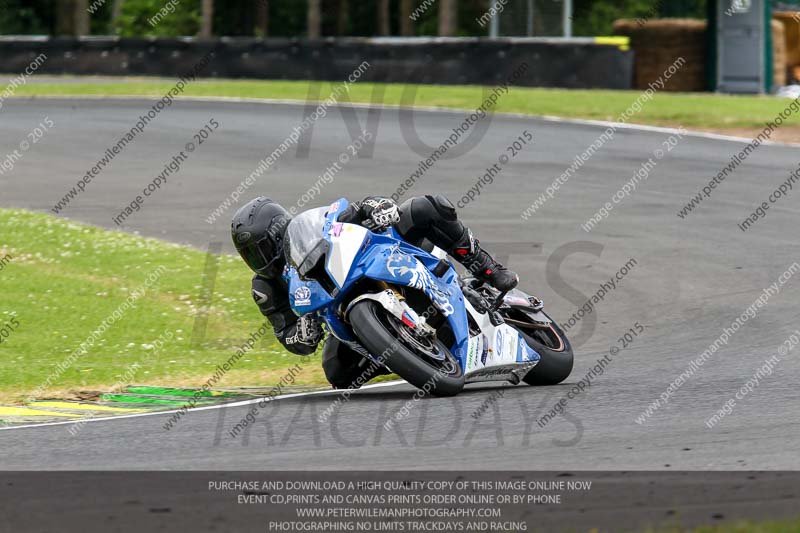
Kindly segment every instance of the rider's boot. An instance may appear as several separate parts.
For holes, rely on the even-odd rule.
[[[467,229],[465,236],[449,253],[463,265],[477,278],[487,283],[501,292],[508,292],[519,284],[519,276],[514,272],[507,269],[493,258],[489,253],[480,247],[480,242],[474,238],[471,231]]]

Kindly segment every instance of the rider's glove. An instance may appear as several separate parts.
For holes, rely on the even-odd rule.
[[[394,201],[388,198],[376,197],[368,197],[362,203],[361,208],[363,216],[363,220],[362,225],[372,231],[382,231],[399,222],[400,218],[398,207]]]
[[[324,335],[324,331],[318,321],[312,315],[302,315],[297,321],[295,327],[295,333],[286,339],[286,344],[302,344],[313,347],[317,345]]]

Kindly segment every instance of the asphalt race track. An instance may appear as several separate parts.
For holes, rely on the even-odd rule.
[[[800,379],[796,352],[779,356],[778,347],[798,328],[800,277],[789,279],[651,417],[638,424],[636,418],[773,283],[800,257],[797,230],[800,198],[787,195],[746,233],[736,227],[799,165],[796,147],[762,146],[684,220],[675,215],[743,146],[742,142],[687,135],[661,158],[645,180],[588,234],[580,225],[597,211],[672,134],[662,131],[620,130],[527,221],[520,215],[605,128],[601,126],[495,115],[484,134],[470,140],[474,147],[458,157],[440,161],[413,187],[411,194],[442,193],[457,202],[525,129],[534,135],[533,144],[523,148],[460,214],[489,249],[497,250],[520,273],[523,287],[543,297],[550,313],[562,323],[632,258],[636,264],[569,333],[576,346],[576,366],[568,383],[549,388],[472,386],[455,399],[426,398],[412,403],[409,415],[387,432],[382,424],[413,397],[409,386],[376,387],[355,395],[324,423],[317,419],[335,397],[328,393],[271,402],[249,433],[232,439],[227,431],[245,415],[250,406],[194,411],[169,432],[162,427],[169,414],[90,422],[73,438],[63,425],[0,431],[3,469],[113,470],[117,469],[280,470],[306,469],[535,470],[791,470],[800,467],[800,413],[796,386]],[[221,125],[125,226],[126,230],[205,248],[210,242],[227,241],[231,208],[212,225],[204,219],[303,119],[303,105],[182,101],[163,112],[61,214],[67,217],[111,228],[112,220],[213,117]],[[0,118],[0,155],[12,152],[27,133],[47,115],[56,126],[0,179],[0,206],[48,211],[153,103],[145,100],[15,99],[5,101]],[[374,152],[348,162],[309,205],[324,205],[338,198],[393,193],[424,158],[405,142],[439,145],[464,118],[464,112],[415,112],[412,117],[387,109],[373,111]],[[349,131],[340,109],[366,127],[366,109],[335,108],[315,125],[306,157],[293,147],[240,200],[263,193],[292,206],[339,157],[358,130]],[[566,413],[541,426],[535,422],[572,389],[612,347],[620,349],[585,391],[568,401]],[[771,375],[762,377],[711,430],[705,424],[773,355],[780,358]],[[638,323],[645,327],[625,348],[620,339]]]

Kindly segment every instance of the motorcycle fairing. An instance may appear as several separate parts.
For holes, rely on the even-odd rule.
[[[420,290],[429,297],[436,308],[447,320],[457,341],[450,349],[464,366],[469,335],[463,296],[459,287],[457,274],[451,267],[439,278],[431,272],[439,263],[439,259],[418,248],[403,241],[392,227],[383,233],[373,233],[358,225],[337,222],[336,218],[349,205],[346,199],[340,199],[330,206],[322,231],[323,235],[332,245],[325,262],[326,271],[341,292],[331,296],[317,281],[302,281],[294,268],[288,268],[283,275],[289,287],[290,303],[298,315],[320,311],[333,334],[344,342],[356,341],[348,325],[344,324],[333,309],[333,304],[353,281],[364,277],[397,285],[403,285]]]
[[[506,324],[494,326],[486,315],[478,313],[464,297],[458,282],[458,275],[450,264],[440,277],[434,274],[442,259],[404,241],[392,227],[382,233],[374,233],[360,226],[335,221],[348,204],[347,200],[341,198],[329,207],[321,234],[331,245],[325,259],[325,269],[337,288],[331,295],[317,281],[302,281],[294,268],[287,268],[283,275],[289,285],[290,303],[297,314],[319,312],[333,335],[352,347],[359,342],[349,325],[340,318],[337,304],[352,283],[359,279],[367,278],[395,285],[402,285],[422,291],[447,321],[456,340],[450,350],[459,361],[468,381],[480,381],[506,379],[519,381],[519,372],[533,367],[540,359],[539,354],[529,347],[518,331]],[[470,339],[468,313],[477,321],[483,333]]]
[[[465,305],[468,312],[478,324],[481,334],[471,337],[469,342],[466,362],[464,370],[467,382],[485,381],[501,379],[507,379],[514,380],[520,369],[520,365],[524,365],[528,369],[536,365],[540,359],[540,355],[526,343],[519,331],[506,324],[495,326],[487,316],[476,312],[470,302],[466,300]]]

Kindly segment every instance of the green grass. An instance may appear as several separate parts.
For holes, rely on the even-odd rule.
[[[654,125],[682,125],[688,128],[715,130],[738,128],[762,128],[765,121],[773,117],[791,101],[769,96],[740,96],[694,93],[657,93],[629,122]],[[561,90],[530,88],[513,88],[499,99],[496,111],[503,112],[605,120],[616,120],[640,95],[641,91]],[[466,109],[475,108],[492,89],[475,86],[449,86],[382,84],[358,82],[350,86],[350,100],[354,102],[380,102],[392,105],[411,105]],[[319,91],[312,91],[313,99],[326,98],[330,93],[331,84],[326,82],[241,80],[202,80],[189,84],[185,92],[188,96],[210,96],[304,100],[308,97],[310,83],[321,86]],[[175,82],[168,80],[133,78],[110,82],[100,80],[84,83],[78,78],[72,78],[66,83],[33,83],[17,88],[16,94],[20,96],[63,95],[97,95],[110,96],[133,95],[157,97],[167,92]],[[800,126],[800,119],[793,115],[784,125]]]
[[[42,395],[65,398],[80,390],[109,390],[133,363],[145,361],[130,382],[150,385],[197,386],[205,382],[263,320],[250,295],[250,273],[238,257],[222,256],[209,318],[206,342],[198,349],[191,348],[192,330],[203,283],[206,254],[198,250],[115,231],[109,231],[39,213],[0,209],[0,259],[9,255],[14,258],[0,269],[0,329],[14,317],[20,325],[0,345],[0,402],[18,402],[39,387],[56,366],[74,351],[159,265],[166,268],[156,284],[129,310]],[[299,358],[283,351],[270,331],[265,341],[243,357],[219,386],[274,385]],[[304,365],[299,383],[320,383],[324,382],[319,363]],[[174,332],[175,338],[151,358],[150,344],[167,330]]]

